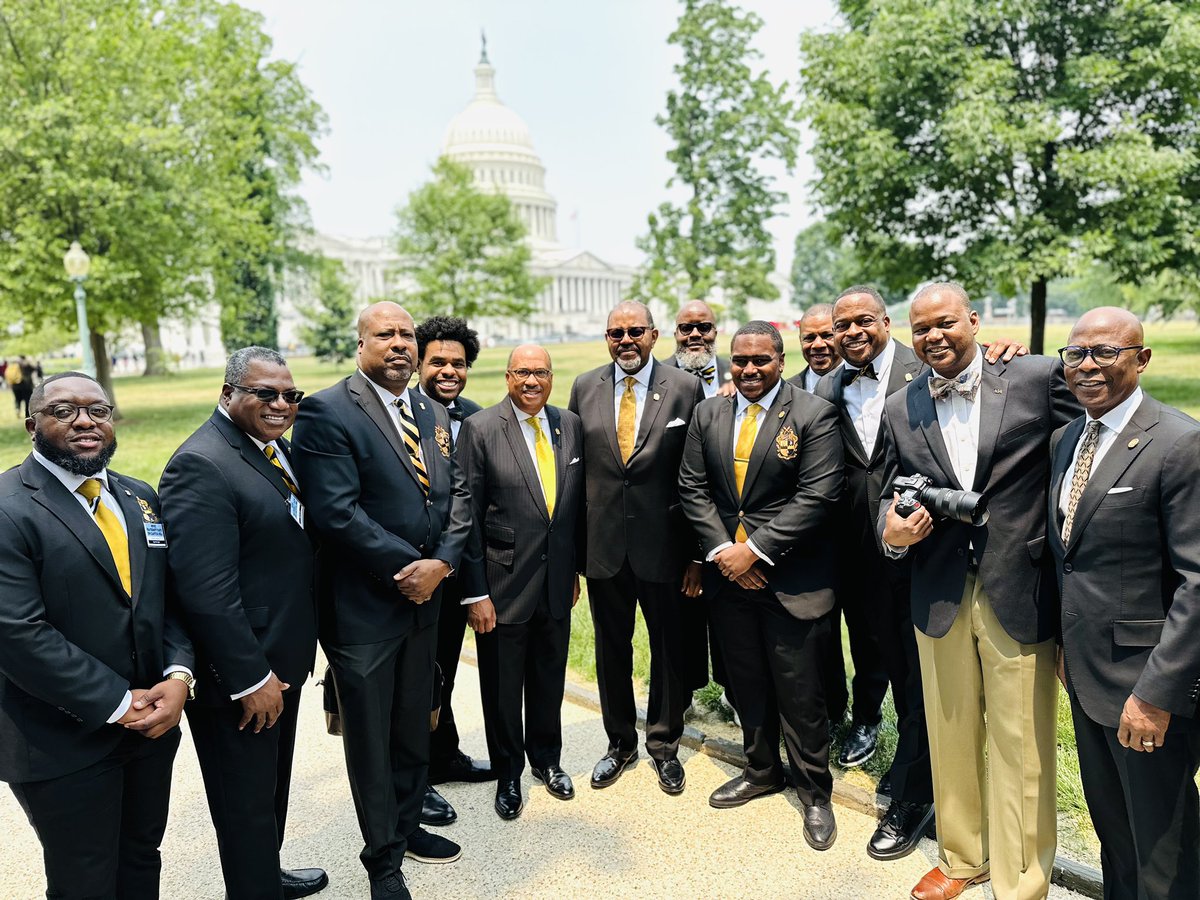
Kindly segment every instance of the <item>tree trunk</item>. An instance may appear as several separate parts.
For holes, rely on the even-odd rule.
[[[143,376],[156,376],[168,374],[165,354],[163,348],[159,323],[156,316],[140,322],[145,350],[145,363]]]
[[[109,398],[110,403],[117,407],[117,400],[113,384],[111,362],[108,354],[105,337],[102,332],[94,330],[90,333],[92,350],[95,362],[97,380]],[[114,409],[113,416],[113,421],[120,420],[120,409]]]
[[[1039,355],[1044,353],[1045,333],[1045,324],[1047,309],[1047,280],[1043,275],[1033,282],[1031,290],[1030,316],[1031,320],[1030,343],[1030,353]]]

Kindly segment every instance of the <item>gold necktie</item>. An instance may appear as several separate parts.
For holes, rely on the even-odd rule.
[[[624,377],[625,391],[620,401],[617,431],[618,443],[623,463],[627,462],[633,451],[636,435],[635,429],[636,417],[636,396],[634,390],[636,379],[632,376]]]
[[[734,468],[736,484],[740,498],[743,492],[748,465],[758,431],[757,418],[762,408],[758,403],[752,403],[747,406],[735,447]],[[748,536],[740,520],[735,536],[738,542],[746,542]]]
[[[132,596],[132,587],[128,538],[115,514],[100,501],[101,482],[95,478],[86,480],[75,490],[92,504],[94,519],[108,545],[123,587],[128,596]]]
[[[278,457],[276,449],[273,445],[268,444],[263,447],[264,454],[274,467],[278,469],[283,480],[289,491],[295,496],[299,497],[299,491],[297,486],[284,468]]]
[[[430,484],[427,470],[420,456],[420,435],[415,421],[407,405],[402,398],[397,398],[395,404],[399,410],[403,441],[418,476],[418,480],[425,494],[429,494]]]
[[[541,427],[539,417],[531,416],[526,420],[532,427],[535,433],[535,453],[540,481],[543,489],[548,515],[552,517],[556,499],[556,472],[554,455],[552,447]]]
[[[1068,503],[1062,530],[1062,540],[1064,544],[1068,543],[1079,501],[1089,479],[1098,443],[1101,421],[1093,420],[1088,423],[1088,427],[1080,446],[1070,489]]]

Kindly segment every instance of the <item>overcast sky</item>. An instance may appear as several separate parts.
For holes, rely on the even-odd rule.
[[[645,230],[646,214],[667,196],[666,136],[654,122],[675,79],[671,69],[677,58],[667,41],[681,6],[669,0],[605,0],[596,4],[550,0],[444,0],[439,4],[406,0],[240,0],[263,13],[276,56],[299,62],[301,77],[329,116],[329,133],[319,142],[326,174],[307,176],[301,188],[318,231],[361,238],[392,233],[395,208],[424,180],[440,149],[447,124],[472,98],[481,27],[486,29],[499,98],[526,120],[547,173],[547,188],[557,199],[560,242],[576,245],[575,210],[581,245],[612,262],[635,264],[641,260],[633,239]],[[766,21],[758,43],[773,79],[797,83],[799,33],[806,28],[830,28],[835,16],[831,0],[743,0]],[[778,181],[789,200],[784,215],[771,222],[781,271],[788,271],[794,235],[810,218],[804,187],[814,174],[804,153],[795,173]]]

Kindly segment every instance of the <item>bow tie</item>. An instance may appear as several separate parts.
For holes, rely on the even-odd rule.
[[[848,386],[853,383],[861,377],[868,378],[872,380],[878,381],[878,375],[872,363],[868,363],[865,367],[857,369],[846,367],[843,373],[843,386]]]
[[[456,403],[452,406],[447,407],[447,412],[451,420],[461,422],[464,418],[464,414],[462,408],[459,404]]]
[[[965,373],[954,379],[946,378],[936,374],[931,375],[928,385],[931,398],[935,400],[947,399],[952,391],[957,393],[970,402],[974,402],[980,383],[980,371],[976,371],[969,373]]]
[[[716,373],[716,368],[714,363],[710,363],[706,367],[697,369],[688,369],[689,372],[703,379],[706,385],[711,385],[715,379]]]

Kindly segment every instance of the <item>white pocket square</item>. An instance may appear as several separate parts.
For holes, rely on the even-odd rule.
[[[679,426],[683,426],[687,424],[684,420],[680,418],[676,418],[668,423],[665,428],[670,428]]]
[[[568,465],[573,465],[580,462],[580,457],[576,457],[571,459]]]
[[[1115,487],[1109,490],[1108,490],[1107,494],[1111,495],[1114,494],[1118,494],[1128,492],[1133,490],[1133,488],[1129,486],[1124,487]]]

